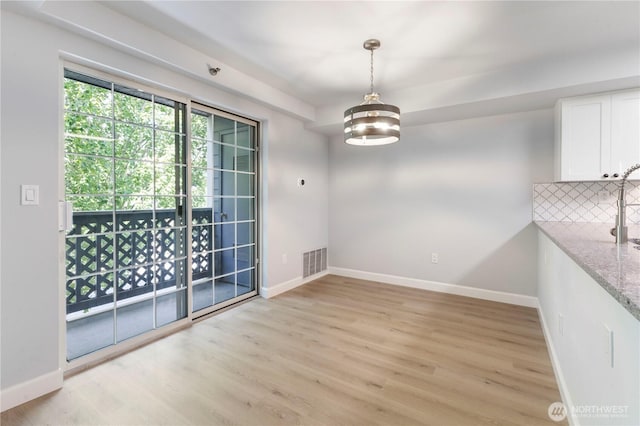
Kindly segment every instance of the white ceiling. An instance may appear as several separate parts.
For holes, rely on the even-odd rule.
[[[383,96],[414,87],[481,74],[506,72],[531,67],[544,71],[545,67],[572,58],[624,49],[640,49],[640,2],[472,2],[396,1],[392,2],[344,1],[154,1],[103,2],[103,4],[193,47],[245,73],[268,83],[316,107],[335,104],[337,100],[356,100],[369,89],[369,53],[361,47],[366,38],[379,38],[383,45],[375,54],[375,86]]]
[[[149,60],[196,79],[304,120],[307,127],[329,135],[341,135],[343,110],[359,102],[369,88],[369,52],[361,48],[364,39],[379,38],[383,46],[375,52],[375,87],[384,101],[401,107],[403,126],[546,108],[562,97],[640,86],[640,1],[535,1],[470,1],[109,1],[77,1],[43,0],[16,2],[0,0],[0,8],[33,16]],[[206,69],[206,63],[223,68],[219,75],[211,78]]]

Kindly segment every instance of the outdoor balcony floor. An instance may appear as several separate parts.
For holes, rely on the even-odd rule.
[[[98,314],[67,322],[67,359],[71,360],[114,344],[114,331],[118,332],[117,337],[118,342],[154,329],[153,299],[149,299],[144,301],[117,308],[115,327],[113,309]],[[173,293],[157,297],[156,302],[156,329],[186,316],[186,308],[180,308],[179,299],[182,293]],[[193,295],[193,306],[196,311],[212,305],[213,297],[213,285],[205,285],[194,286]],[[219,303],[236,297],[234,284],[217,282],[215,288],[215,303]],[[252,290],[248,287],[238,285],[238,296]]]

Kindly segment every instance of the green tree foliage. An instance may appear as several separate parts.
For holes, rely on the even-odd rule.
[[[207,160],[208,146],[210,137],[209,131],[211,116],[201,114],[194,112],[191,116],[191,130],[192,172],[191,176],[192,182],[193,207],[206,207],[206,202],[205,198],[207,186],[208,167]]]
[[[64,82],[65,100],[65,183],[67,196],[74,201],[74,210],[81,211],[117,210],[153,209],[155,199],[157,208],[175,208],[178,195],[184,195],[183,180],[186,172],[183,145],[184,134],[180,127],[185,118],[184,109],[177,106],[173,101],[122,88],[101,87],[68,78]],[[206,135],[207,123],[200,120],[194,120],[194,134]],[[199,175],[194,185],[206,187],[206,175],[204,182]]]

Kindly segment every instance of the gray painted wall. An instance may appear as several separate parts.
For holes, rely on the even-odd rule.
[[[533,296],[536,296],[536,232],[532,225],[532,183],[553,180],[553,112],[548,110],[537,111],[402,128],[401,143],[379,147],[354,147],[344,144],[341,138],[332,139],[329,146],[330,166],[329,200],[330,266]],[[431,264],[431,252],[439,253],[439,264]]]
[[[305,130],[299,121],[291,119],[291,125],[269,128],[269,138],[279,140],[279,144],[269,144],[269,155],[268,182],[269,186],[268,203],[269,218],[268,227],[268,262],[270,282],[276,284],[285,282],[302,276],[302,253],[315,249],[328,246],[328,147],[327,138]],[[300,187],[296,184],[299,177],[305,179],[305,185]],[[283,262],[282,255],[286,255],[287,261]]]
[[[59,338],[58,234],[57,229],[59,104],[60,80],[57,53],[40,30],[26,35],[20,27],[23,20],[13,21],[10,14],[3,11],[1,25],[1,137],[1,221],[2,255],[0,267],[1,318],[1,389],[56,370],[60,367],[58,360]],[[21,184],[40,184],[40,206],[19,206]]]
[[[58,334],[62,326],[60,279],[63,255],[59,255],[60,235],[57,231],[57,203],[61,189],[59,182],[61,163],[58,152],[61,120],[61,53],[107,65],[120,72],[146,79],[147,83],[182,91],[184,95],[264,121],[266,133],[262,153],[264,169],[263,197],[265,226],[262,234],[265,250],[263,262],[263,286],[270,287],[302,276],[301,252],[328,245],[327,193],[328,187],[327,138],[306,130],[301,121],[188,77],[99,43],[42,23],[3,10],[1,17],[1,152],[0,180],[2,197],[0,230],[2,249],[0,261],[1,333],[1,389],[5,389],[57,370],[61,364]],[[40,206],[19,206],[20,184],[36,184],[40,186]],[[288,265],[273,261],[270,250],[289,254]],[[298,176],[308,177],[309,184],[302,192],[295,186]],[[154,34],[138,27],[141,42],[153,40]]]

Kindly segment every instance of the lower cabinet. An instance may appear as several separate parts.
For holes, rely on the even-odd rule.
[[[538,297],[540,305],[540,313],[560,387],[571,424],[590,425],[640,425],[640,322],[543,233],[539,231],[538,246]]]

